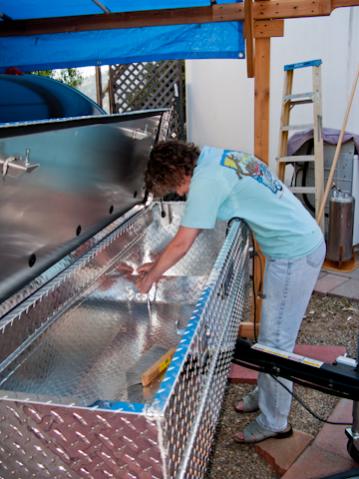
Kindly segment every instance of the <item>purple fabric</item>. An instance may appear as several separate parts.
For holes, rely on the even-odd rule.
[[[313,138],[313,129],[305,130],[306,131],[296,133],[289,139],[288,144],[288,156],[295,154],[304,143]],[[340,130],[333,129],[329,128],[323,128],[323,136],[324,142],[329,144],[336,145],[338,141],[340,133]],[[355,146],[357,152],[359,152],[359,135],[348,132],[344,132],[343,143],[345,143],[353,139]]]

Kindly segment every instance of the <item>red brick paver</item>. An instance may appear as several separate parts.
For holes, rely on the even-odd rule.
[[[254,370],[232,363],[228,379],[231,383],[242,384],[256,384],[258,376],[258,372]]]
[[[344,432],[346,426],[338,426],[325,424],[318,435],[312,443],[289,469],[282,479],[315,479],[320,478],[337,473],[349,470],[359,466],[351,458],[348,454],[346,448],[347,439]],[[352,417],[352,402],[345,399],[341,399],[328,420],[335,422],[347,422],[351,423]]]
[[[284,479],[318,479],[337,473],[349,470],[356,466],[349,456],[345,457],[324,450],[313,444],[308,447],[300,457],[281,478]]]
[[[255,448],[258,454],[264,458],[274,469],[278,475],[283,476],[294,462],[303,452],[312,441],[314,437],[309,434],[299,431],[294,431],[293,435],[286,439],[269,439],[255,445]]]
[[[330,345],[317,345],[297,344],[294,351],[298,354],[319,360],[324,362],[331,363],[335,361],[337,357],[346,353],[346,348],[342,346]]]

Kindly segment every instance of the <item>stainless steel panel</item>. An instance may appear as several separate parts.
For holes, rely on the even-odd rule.
[[[101,230],[96,234],[83,242],[75,249],[65,256],[59,261],[29,282],[24,285],[24,287],[18,290],[4,301],[0,305],[0,319],[7,313],[21,303],[32,294],[49,281],[54,278],[67,268],[71,266],[75,261],[86,253],[103,239],[117,229],[129,219],[144,209],[145,205],[136,205],[109,225]]]
[[[192,478],[203,477],[224,390],[234,342],[247,298],[248,262],[248,238],[244,226],[235,221],[225,239],[225,225],[201,234],[188,255],[159,282],[157,293],[151,292],[150,312],[147,308],[147,297],[136,292],[125,271],[124,264],[134,267],[147,260],[171,238],[178,226],[183,204],[164,205],[166,216],[162,217],[159,204],[136,215],[103,239],[69,268],[5,316],[1,322],[0,347],[1,354],[0,431],[2,440],[0,450],[0,479],[13,477],[60,478]],[[164,378],[147,391],[141,387],[129,387],[127,373],[130,368],[154,343],[166,347],[178,345]],[[106,400],[98,406],[88,407],[96,398]]]
[[[5,299],[100,229],[143,199],[143,175],[150,150],[158,134],[163,111],[142,114],[43,122],[0,127],[0,158],[23,157],[14,163],[24,163],[25,152],[29,150],[29,162],[40,165],[35,169],[26,173],[9,167],[0,184],[0,262],[2,266],[0,272],[0,302]]]
[[[327,259],[339,263],[339,265],[343,262],[352,260],[354,254],[353,251],[353,231],[354,221],[355,199],[348,193],[343,193],[334,189],[330,198],[329,205],[329,220],[327,244]]]

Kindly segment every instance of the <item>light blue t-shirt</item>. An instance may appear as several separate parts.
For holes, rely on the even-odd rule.
[[[181,223],[185,227],[204,229],[210,229],[214,227],[217,219],[229,221],[232,217],[240,217],[248,223],[264,255],[274,258],[296,258],[307,255],[319,245],[323,239],[322,232],[313,218],[300,202],[287,188],[269,169],[265,164],[252,155],[238,151],[226,150],[210,147],[204,147],[201,152],[191,180],[185,211]]]

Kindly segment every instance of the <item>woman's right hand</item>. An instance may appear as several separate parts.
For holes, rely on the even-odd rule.
[[[148,262],[150,263],[145,263],[140,266],[139,266],[137,270],[138,274],[148,273],[153,267],[155,263],[153,262]]]

